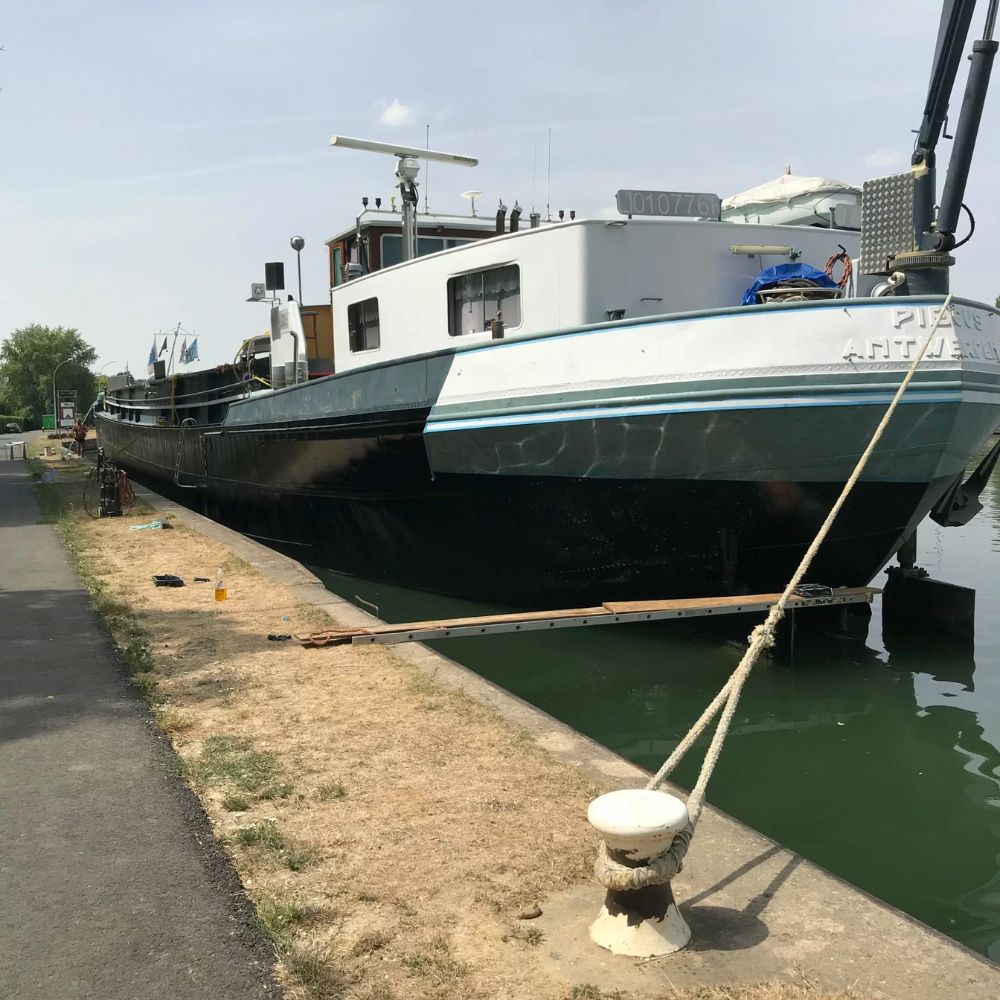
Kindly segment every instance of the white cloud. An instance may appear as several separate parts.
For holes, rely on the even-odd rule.
[[[906,156],[897,149],[887,147],[883,147],[870,152],[864,159],[865,165],[870,168],[880,170],[902,170],[906,168],[907,162]]]
[[[381,124],[391,127],[395,127],[409,123],[413,117],[413,108],[400,102],[398,98],[394,98],[391,102],[387,102],[383,99],[376,102],[375,106],[379,113],[379,120]]]

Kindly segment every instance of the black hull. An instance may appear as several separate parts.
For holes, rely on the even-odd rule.
[[[175,428],[146,428],[99,419],[99,431],[110,458],[124,451],[121,460],[135,479],[304,563],[368,579],[489,602],[538,607],[627,599],[778,591],[784,586],[842,488],[836,483],[593,479],[588,478],[430,474],[422,437],[424,413],[397,414],[376,429],[358,421],[281,431],[265,428],[220,432],[218,428],[191,429],[185,438],[180,484],[203,483],[200,489],[180,489],[173,483],[179,436]],[[808,578],[813,581],[846,586],[867,584],[887,562],[912,519],[923,514],[945,483],[861,483],[840,515]]]

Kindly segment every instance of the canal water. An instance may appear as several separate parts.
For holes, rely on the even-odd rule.
[[[983,497],[985,510],[966,527],[943,529],[929,521],[919,529],[919,563],[935,578],[977,588],[976,638],[968,644],[930,634],[884,637],[878,600],[865,640],[799,635],[793,664],[760,663],[749,681],[708,796],[710,802],[797,852],[989,957],[1000,962],[1000,510],[1000,468]],[[430,645],[649,770],[656,769],[731,673],[743,652],[738,644],[693,630],[689,623],[668,622],[446,640]],[[392,622],[481,613],[499,609],[320,572],[329,588],[351,601],[357,596],[378,606],[380,617]],[[679,784],[690,788],[699,767],[704,741],[674,775]]]

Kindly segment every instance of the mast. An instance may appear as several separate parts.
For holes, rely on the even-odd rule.
[[[167,370],[168,377],[172,373],[174,365],[174,356],[177,338],[181,327],[180,321],[175,328]]]

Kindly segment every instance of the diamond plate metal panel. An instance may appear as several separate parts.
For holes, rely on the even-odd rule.
[[[865,181],[863,185],[860,271],[866,274],[888,274],[887,261],[898,253],[914,250],[914,177],[911,171],[900,174]]]

